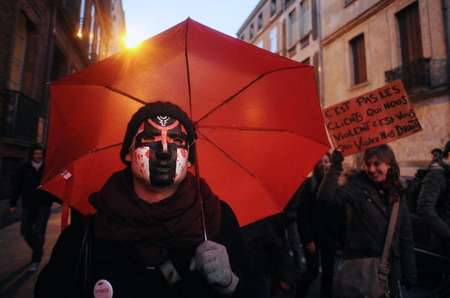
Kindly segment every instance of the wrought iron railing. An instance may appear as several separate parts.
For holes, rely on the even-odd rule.
[[[447,85],[448,84],[447,71],[447,60],[441,59],[421,58],[412,62],[387,71],[385,71],[385,79],[387,83],[398,79],[402,80],[407,90],[411,93],[411,92],[428,90]]]
[[[2,141],[27,145],[32,144],[36,141],[37,125],[40,112],[40,107],[39,103],[20,92],[11,90],[0,90],[0,97],[1,106],[0,113],[0,136],[4,140]]]

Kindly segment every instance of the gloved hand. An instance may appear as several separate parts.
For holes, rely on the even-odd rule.
[[[191,261],[190,268],[191,271],[196,270],[200,272],[205,278],[209,284],[211,284],[216,291],[221,294],[232,294],[235,290],[240,279],[232,272],[226,247],[213,241],[206,241],[197,247],[195,255]]]
[[[331,161],[332,167],[337,169],[342,170],[342,163],[344,159],[343,155],[342,154],[339,150],[334,149],[331,155]]]

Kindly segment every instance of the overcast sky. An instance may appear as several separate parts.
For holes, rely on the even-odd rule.
[[[134,42],[142,41],[181,22],[189,17],[203,24],[229,35],[235,37],[236,33],[247,17],[260,0],[227,0],[223,1],[209,0],[123,0],[128,39]]]

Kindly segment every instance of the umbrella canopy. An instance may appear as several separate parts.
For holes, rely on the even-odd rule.
[[[118,54],[53,83],[51,89],[50,123],[44,180],[44,188],[63,198],[69,204],[85,214],[94,211],[87,200],[89,194],[98,190],[112,173],[124,167],[119,158],[119,152],[127,124],[133,113],[146,103],[160,100],[173,102],[185,110],[195,123],[198,135],[197,148],[200,172],[216,194],[231,205],[242,225],[281,211],[296,189],[320,158],[329,148],[316,89],[313,68],[282,57],[216,31],[192,20],[187,20],[144,42],[136,49]]]

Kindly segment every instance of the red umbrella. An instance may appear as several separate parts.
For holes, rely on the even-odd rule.
[[[282,57],[221,33],[189,19],[140,44],[139,48],[118,54],[53,83],[51,87],[52,96],[44,188],[63,198],[69,204],[85,214],[93,211],[87,200],[89,194],[98,190],[112,173],[124,167],[119,158],[119,149],[129,120],[132,114],[145,103],[160,100],[168,100],[178,105],[190,115],[195,123],[199,137],[197,144],[200,174],[205,178],[215,193],[233,207],[241,226],[275,213],[280,212],[317,161],[329,148],[316,90],[313,68]]]

